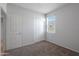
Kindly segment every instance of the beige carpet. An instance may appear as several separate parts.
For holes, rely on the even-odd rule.
[[[10,53],[5,56],[75,56],[79,55],[79,53],[77,53],[67,49],[54,44],[46,41],[42,41],[28,46],[26,46],[19,48],[7,51],[7,53]]]

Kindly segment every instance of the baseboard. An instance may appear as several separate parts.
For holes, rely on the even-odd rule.
[[[78,53],[79,53],[79,51],[71,48],[60,45],[54,42],[52,42],[48,40],[46,40],[46,41],[56,45],[64,48],[75,52]]]
[[[11,49],[7,49],[6,51],[15,49],[20,48],[26,46],[27,46],[38,43],[42,41],[46,41],[44,40],[36,40],[38,41],[33,41],[29,43],[25,44],[20,47],[15,48]]]

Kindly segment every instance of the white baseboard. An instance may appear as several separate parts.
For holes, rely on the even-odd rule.
[[[79,51],[66,46],[60,45],[62,44],[58,44],[55,42],[51,42],[53,41],[45,40],[47,41],[55,44],[62,47],[66,48],[75,52],[79,53]]]

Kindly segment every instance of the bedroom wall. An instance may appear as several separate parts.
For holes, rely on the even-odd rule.
[[[6,22],[6,15],[2,5],[0,3],[0,55],[2,55],[1,52],[3,53],[5,49],[5,45],[6,35],[6,31],[5,33],[6,27],[5,28]]]
[[[10,49],[12,49],[24,46],[31,44],[32,44],[39,41],[44,40],[44,15],[37,12],[26,9],[16,5],[12,4],[7,4],[7,12],[8,10],[7,14],[8,12],[7,16],[8,14],[7,18],[6,31],[6,42],[7,50]]]
[[[1,6],[0,8],[0,53],[1,53]],[[0,54],[0,55],[1,55],[1,54]]]
[[[0,7],[2,8],[5,13],[7,13],[7,3],[0,3]]]
[[[74,51],[79,52],[79,4],[71,4],[67,6],[57,10],[53,12],[48,13],[47,16],[56,16],[56,33],[54,34],[46,33],[48,34],[47,37],[47,41],[49,41],[56,44],[66,48],[70,49]]]

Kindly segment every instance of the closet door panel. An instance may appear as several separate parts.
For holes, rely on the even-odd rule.
[[[7,39],[7,46],[8,48],[7,49],[14,49],[14,48],[17,48],[22,46],[22,19],[21,16],[14,16],[13,14],[12,16],[9,16],[8,22],[9,21],[8,24],[10,25],[8,26],[7,30],[8,30],[8,33],[7,34],[10,34],[8,35],[8,39]],[[8,29],[9,29],[9,30]]]

